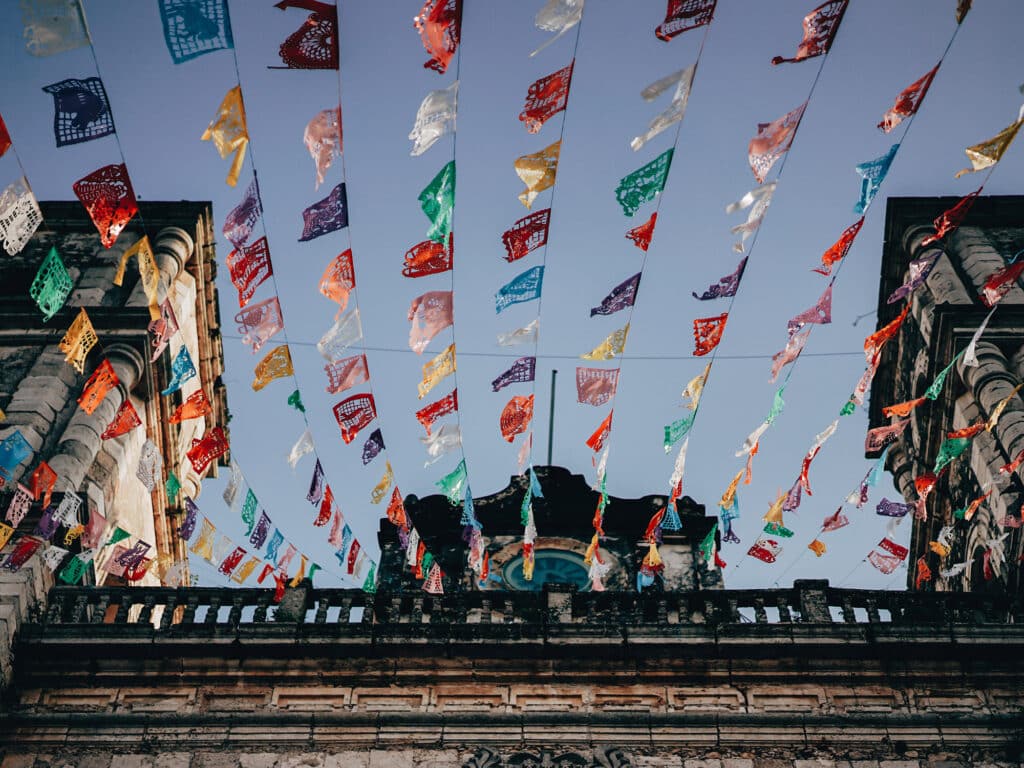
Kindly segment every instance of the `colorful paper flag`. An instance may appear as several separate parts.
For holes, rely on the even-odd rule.
[[[854,208],[854,212],[858,214],[864,214],[867,210],[878,191],[888,172],[894,158],[901,145],[897,143],[892,145],[887,153],[873,160],[857,165],[855,169],[856,173],[861,176],[862,182],[860,197]]]
[[[447,88],[431,91],[424,99],[418,109],[413,128],[408,137],[414,143],[410,155],[419,156],[445,135],[455,130],[457,107],[458,79]]]
[[[828,53],[846,9],[849,0],[829,0],[816,8],[803,19],[803,38],[793,59],[777,56],[772,59],[772,64],[777,65],[784,62],[797,62]]]
[[[243,98],[240,84],[228,90],[215,116],[200,139],[206,141],[212,140],[222,160],[234,154],[226,181],[229,186],[236,187],[249,142]]]
[[[424,47],[431,58],[424,64],[424,68],[432,69],[440,74],[444,74],[458,46],[460,37],[462,12],[462,0],[426,0],[420,12],[414,19],[416,29],[420,35]]]
[[[54,104],[54,134],[57,148],[101,138],[115,133],[115,129],[108,98],[102,82],[98,76],[82,79],[68,79],[43,87],[43,91],[53,96]]]
[[[453,291],[430,291],[414,299],[408,311],[407,318],[411,323],[409,338],[409,347],[418,354],[422,354],[432,339],[442,330],[453,324]]]
[[[884,114],[882,120],[877,127],[885,133],[889,133],[906,118],[916,114],[928,91],[941,64],[941,60],[936,66],[905,89],[897,96],[894,106]]]
[[[496,312],[499,313],[511,305],[530,301],[539,298],[541,294],[544,270],[544,266],[535,266],[519,275],[498,290],[496,294]]]
[[[520,357],[508,369],[492,381],[492,391],[497,392],[506,386],[515,383],[524,383],[534,381],[535,377],[536,361],[536,357]]]
[[[230,252],[226,259],[231,281],[238,291],[239,297],[239,306],[244,308],[255,294],[256,288],[273,275],[273,266],[271,261],[268,242],[266,237],[261,237],[251,245]]]
[[[507,442],[512,443],[516,435],[526,432],[532,419],[534,404],[534,394],[527,396],[513,396],[503,409],[499,419],[499,425],[502,436]]]
[[[316,170],[316,190],[323,183],[326,171],[332,165],[335,160],[340,158],[343,150],[343,144],[341,110],[337,107],[323,110],[317,113],[309,122],[304,130],[303,141],[314,162]]]
[[[605,404],[615,395],[619,374],[619,369],[609,369],[576,367],[576,381],[578,402],[598,406]]]
[[[334,187],[328,196],[305,209],[302,213],[303,221],[303,230],[299,238],[299,242],[306,242],[344,228],[348,226],[348,208],[345,182],[342,182]]]
[[[180,64],[215,50],[234,48],[227,4],[227,0],[159,0],[159,6],[165,39],[173,63]]]
[[[663,41],[667,42],[683,32],[709,24],[712,20],[717,0],[668,0],[665,19],[655,30],[656,37]]]
[[[135,195],[129,177],[125,164],[112,164],[103,167],[73,183],[73,190],[83,205],[99,233],[102,244],[107,248],[112,247],[120,233],[138,211]]]
[[[418,386],[418,396],[420,400],[434,388],[440,381],[456,372],[456,351],[454,342],[422,367],[422,379]]]
[[[641,205],[656,198],[659,193],[663,191],[671,165],[674,152],[674,148],[670,148],[648,163],[620,180],[615,192],[616,198],[622,208],[625,215],[631,217],[635,214]]]
[[[455,205],[456,171],[455,160],[446,163],[423,191],[419,195],[419,202],[424,213],[431,222],[431,226],[427,232],[427,238],[435,242],[444,243],[452,231],[452,219]]]
[[[532,83],[529,87],[524,106],[518,118],[523,123],[530,134],[537,133],[546,121],[566,108],[574,65],[574,59],[569,65]]]
[[[529,209],[539,193],[553,186],[555,182],[561,145],[561,139],[538,152],[521,156],[514,161],[514,168],[517,174],[527,187],[519,196],[520,202]]]

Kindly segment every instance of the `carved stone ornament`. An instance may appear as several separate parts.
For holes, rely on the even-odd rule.
[[[596,748],[591,755],[569,752],[556,753],[543,748],[539,753],[517,752],[504,756],[488,748],[480,748],[463,764],[464,768],[631,768],[632,764],[629,758],[621,749],[613,747]]]

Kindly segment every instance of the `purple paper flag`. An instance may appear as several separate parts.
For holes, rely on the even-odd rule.
[[[717,283],[710,286],[702,295],[692,292],[693,297],[702,301],[720,298],[726,298],[734,296],[737,291],[744,272],[748,257],[744,257],[739,263],[735,271],[729,275],[722,277]]]
[[[304,210],[302,214],[304,222],[303,232],[299,239],[300,242],[308,241],[348,226],[348,215],[346,189],[345,184],[341,183],[335,187],[327,197]]]
[[[590,316],[599,315],[609,315],[634,305],[641,276],[641,273],[637,273],[614,288],[603,300],[601,305],[590,310]]]
[[[242,202],[227,215],[222,231],[226,238],[231,242],[235,249],[242,249],[251,235],[256,223],[262,215],[262,207],[257,180],[254,178],[247,190]]]
[[[252,545],[258,549],[263,546],[269,533],[271,520],[264,510],[261,515],[249,540]]]
[[[914,508],[914,504],[907,504],[891,501],[884,497],[878,504],[876,508],[876,514],[889,517],[900,518],[906,516],[910,510]]]
[[[307,500],[316,507],[321,503],[324,493],[324,482],[325,478],[322,466],[318,458],[316,462],[307,495]]]
[[[831,324],[832,285],[830,284],[825,290],[816,304],[788,321],[787,329],[790,336],[802,329],[805,324]]]
[[[535,377],[536,357],[529,356],[520,358],[515,361],[510,368],[505,371],[492,381],[492,391],[497,392],[506,386],[515,383],[533,382]]]
[[[362,454],[362,463],[365,465],[369,464],[385,447],[381,431],[379,428],[372,432],[363,447]]]

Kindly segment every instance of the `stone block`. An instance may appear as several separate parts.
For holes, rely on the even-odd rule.
[[[239,753],[240,768],[275,768],[279,757],[278,753]]]
[[[117,760],[117,768],[155,768],[155,756],[143,754],[119,754]]]
[[[459,751],[455,750],[415,750],[413,754],[414,765],[418,768],[460,768],[463,764]]]
[[[685,768],[722,768],[722,761],[719,759],[684,759],[683,764]]]
[[[369,754],[365,751],[346,751],[329,754],[325,757],[324,768],[369,768]]]
[[[13,753],[5,756],[0,764],[0,768],[32,768],[35,762],[36,757],[36,753]]]
[[[659,756],[635,755],[631,755],[631,765],[637,768],[681,768],[683,764],[681,757],[675,756]]]
[[[240,768],[240,759],[238,753],[228,752],[196,752],[193,757],[191,768]]]
[[[909,760],[897,761],[885,760],[879,762],[879,768],[919,768],[919,760]]]
[[[803,760],[794,760],[794,768],[835,768],[835,761],[830,759],[816,758],[817,759]]]
[[[191,760],[191,753],[185,752],[163,752],[155,757],[154,768],[190,768]]]
[[[874,760],[852,760],[851,763],[852,768],[879,768],[878,761]]]
[[[723,768],[753,768],[753,760],[744,758],[725,758],[722,760]]]
[[[412,751],[404,750],[400,751],[396,750],[371,750],[369,756],[369,768],[415,768]]]
[[[89,753],[78,756],[75,768],[111,768],[113,760],[111,753]]]
[[[281,757],[274,768],[324,768],[325,756],[321,753],[314,753],[308,752],[306,753],[294,754]]]

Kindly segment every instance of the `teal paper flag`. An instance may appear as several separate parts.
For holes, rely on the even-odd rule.
[[[635,214],[641,205],[654,199],[664,189],[675,149],[670,148],[650,162],[622,179],[615,191],[616,198],[622,208],[625,215],[631,217]]]
[[[946,378],[951,369],[952,369],[963,352],[954,357],[952,362],[943,369],[936,377],[923,396],[930,400],[936,400],[941,393]]]
[[[184,383],[197,375],[195,367],[186,347],[182,346],[172,362],[171,368],[172,378],[167,388],[160,393],[165,396],[173,393],[179,390]]]
[[[467,472],[465,459],[462,459],[453,471],[434,484],[440,489],[452,504],[458,504],[461,500],[467,479]]]
[[[496,312],[500,313],[510,305],[526,302],[540,298],[544,271],[544,266],[536,266],[522,273],[497,291],[496,298]]]
[[[898,143],[893,145],[885,155],[875,159],[856,166],[855,171],[862,179],[862,185],[860,198],[854,207],[854,213],[861,214],[866,212],[882,183],[900,146]]]
[[[671,424],[664,427],[664,439],[663,443],[665,452],[669,453],[674,445],[686,435],[692,427],[697,413],[698,412],[694,411],[683,416]]]
[[[966,449],[971,442],[971,438],[953,438],[944,440],[940,446],[933,471],[937,475],[943,468],[961,455]]]
[[[42,263],[30,287],[30,295],[35,301],[42,312],[44,321],[51,319],[62,307],[73,287],[73,283],[56,249],[52,247]]]
[[[428,239],[440,243],[446,242],[452,227],[452,218],[455,201],[456,168],[454,160],[446,164],[420,194],[419,199],[423,211],[431,222],[431,226],[427,233]]]

